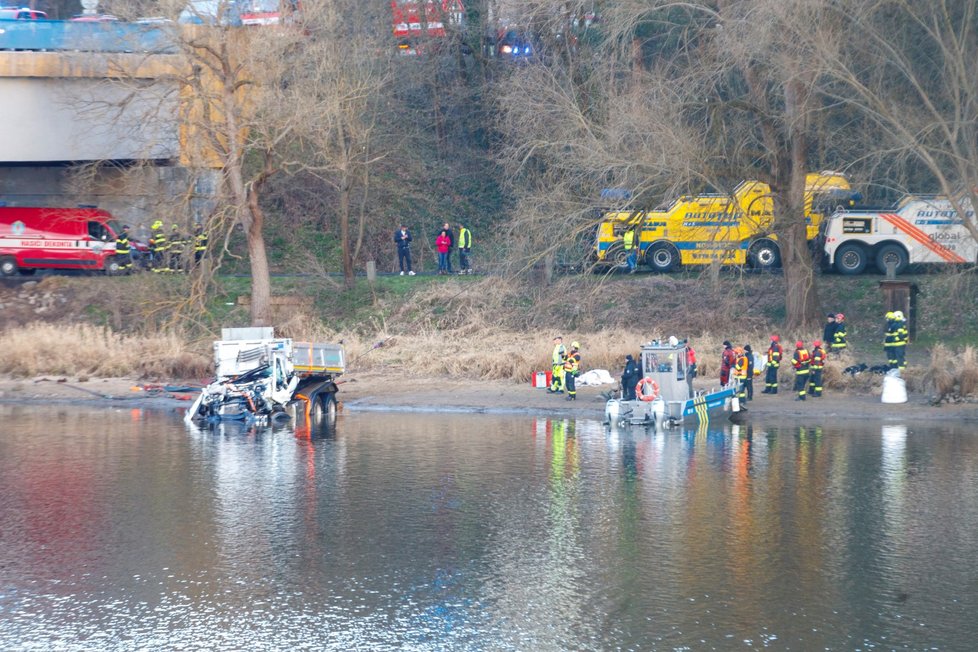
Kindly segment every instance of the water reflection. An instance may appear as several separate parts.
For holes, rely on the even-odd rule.
[[[852,649],[869,647],[967,649],[978,632],[972,615],[978,606],[978,587],[971,572],[978,558],[978,438],[968,427],[916,428],[887,424],[727,424],[675,431],[607,430],[598,421],[454,415],[344,414],[334,430],[289,426],[259,429],[230,424],[188,431],[176,413],[0,407],[0,649],[267,648],[465,650],[550,650],[769,647]]]

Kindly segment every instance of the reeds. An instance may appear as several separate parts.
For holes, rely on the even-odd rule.
[[[186,342],[176,334],[166,333],[148,336],[131,336],[114,332],[107,328],[83,324],[58,324],[37,322],[29,325],[0,332],[0,373],[17,376],[58,375],[85,375],[102,377],[133,376],[144,378],[206,378],[211,372],[210,358],[198,351],[191,350]]]

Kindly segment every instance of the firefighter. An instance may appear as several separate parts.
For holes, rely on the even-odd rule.
[[[637,252],[635,246],[635,229],[630,229],[623,234],[623,247],[626,253],[626,261],[629,269],[629,273],[635,273],[637,266]]]
[[[843,313],[838,313],[836,316],[836,323],[833,331],[831,340],[823,338],[825,345],[830,347],[833,352],[838,353],[847,348],[847,334],[845,321],[845,317]]]
[[[168,245],[168,269],[171,271],[183,271],[185,249],[187,244],[187,239],[180,231],[178,225],[174,223],[171,226],[171,232]]]
[[[724,341],[721,355],[720,376],[721,386],[726,386],[730,378],[730,372],[736,362],[737,357],[731,344],[729,341]]]
[[[562,342],[562,337],[558,336],[553,339],[554,347],[552,353],[552,379],[550,387],[548,389],[548,393],[563,393],[564,379],[564,364],[566,357],[566,350]]]
[[[123,225],[121,233],[117,235],[115,246],[116,256],[119,263],[119,270],[123,272],[128,272],[132,267],[132,263],[131,244],[129,234],[129,225]]]
[[[823,380],[823,370],[827,356],[825,352],[822,348],[822,341],[814,339],[810,365],[811,375],[808,391],[808,393],[814,397],[821,397],[823,388],[822,384]]]
[[[581,357],[579,353],[580,345],[576,342],[572,342],[570,351],[566,358],[563,366],[564,380],[567,390],[567,395],[566,400],[571,401],[576,400],[576,386],[575,381],[580,372]]]
[[[908,332],[905,319],[902,311],[896,311],[893,313],[894,319],[894,338],[892,343],[893,351],[893,363],[895,367],[902,371],[906,369],[906,349],[908,342]]]
[[[746,386],[748,374],[748,360],[743,347],[736,347],[733,350],[736,357],[733,368],[733,378],[737,387],[737,397],[743,402],[747,402],[747,391]]]
[[[810,370],[811,356],[802,341],[796,341],[796,349],[792,358],[792,365],[795,370],[795,376],[794,391],[797,393],[796,400],[804,401],[806,397],[807,387]]]
[[[163,222],[160,220],[155,220],[151,226],[151,234],[149,242],[149,246],[153,256],[152,261],[152,268],[153,272],[162,272],[169,271],[167,265],[167,237],[163,230]]]
[[[744,347],[744,353],[747,359],[747,373],[745,381],[746,395],[748,401],[753,401],[753,380],[755,375],[754,360],[754,356],[752,348],[750,344],[746,344]]]
[[[194,226],[193,244],[194,246],[194,262],[195,266],[199,265],[201,260],[206,252],[208,245],[208,233],[204,229],[202,224],[198,223]]]
[[[779,336],[775,334],[771,336],[771,343],[767,352],[765,387],[762,393],[773,394],[778,394],[778,374],[781,361],[783,354],[783,350],[779,342]]]
[[[895,313],[889,310],[885,315],[884,352],[887,359],[887,364],[890,369],[897,367],[896,354],[894,348],[894,343],[896,340],[896,326]]]

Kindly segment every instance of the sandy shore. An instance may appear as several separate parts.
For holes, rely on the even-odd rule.
[[[342,381],[340,397],[344,411],[457,412],[542,415],[602,419],[605,399],[600,395],[614,386],[580,388],[577,401],[567,401],[563,395],[553,395],[525,384],[497,381],[472,381],[450,378],[419,378],[373,373],[349,373]],[[152,383],[129,378],[86,379],[46,376],[35,378],[0,378],[0,404],[69,404],[99,407],[143,407],[184,411],[196,396],[192,382]],[[789,391],[773,396],[757,394],[748,407],[748,417],[798,418],[803,420],[870,419],[910,421],[933,420],[978,421],[978,405],[969,403],[936,407],[928,404],[927,397],[912,394],[906,404],[881,404],[879,396],[842,394],[829,391],[821,398],[799,402]]]

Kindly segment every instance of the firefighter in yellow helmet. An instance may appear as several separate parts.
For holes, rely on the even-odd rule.
[[[567,396],[566,400],[571,401],[576,400],[576,378],[580,372],[581,355],[579,354],[580,344],[576,342],[572,342],[570,351],[567,356],[563,366],[564,378],[567,390]]]
[[[149,247],[152,254],[152,261],[151,265],[154,272],[160,272],[169,271],[166,258],[168,246],[166,234],[163,229],[163,222],[160,220],[155,220],[151,226],[151,231],[149,243]]]

